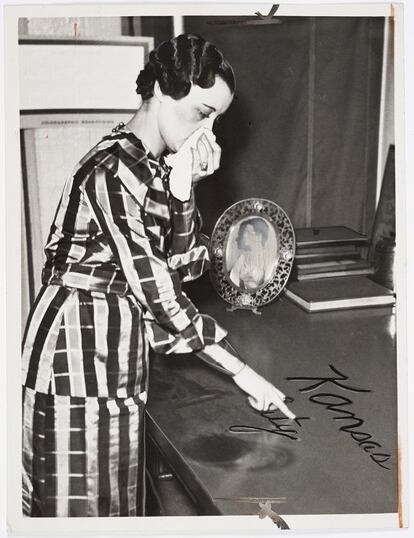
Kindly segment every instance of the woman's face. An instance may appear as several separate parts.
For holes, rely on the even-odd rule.
[[[250,247],[254,247],[257,240],[257,235],[255,231],[254,226],[251,224],[247,224],[244,231],[243,238],[243,242],[245,246]]]
[[[160,104],[158,116],[158,125],[160,134],[167,148],[171,152],[176,152],[193,132],[199,128],[203,127],[213,130],[214,121],[225,112],[232,102],[233,96],[225,81],[220,77],[216,75],[216,80],[214,85],[209,88],[203,88],[193,84],[188,95],[178,100],[175,100],[169,96],[161,94],[160,98]]]

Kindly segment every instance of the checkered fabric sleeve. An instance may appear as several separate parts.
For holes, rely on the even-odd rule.
[[[144,210],[137,202],[120,177],[115,175],[104,166],[97,166],[91,172],[82,187],[86,198],[97,221],[107,236],[113,251],[118,259],[138,306],[143,308],[145,325],[151,346],[158,352],[167,353],[186,353],[203,349],[207,345],[220,342],[228,333],[212,318],[199,312],[181,289],[181,279],[177,271],[169,265],[167,258],[148,233],[144,223],[145,217]]]
[[[201,217],[195,203],[194,192],[193,190],[189,201],[182,202],[171,195],[169,199],[172,231],[167,260],[170,268],[177,271],[182,282],[186,282],[197,279],[209,268],[210,262],[208,247],[208,237],[200,232],[201,226]]]

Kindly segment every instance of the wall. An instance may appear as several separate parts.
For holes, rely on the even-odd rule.
[[[19,35],[48,36],[68,36],[91,37],[104,37],[108,35],[118,36],[121,35],[121,17],[60,17],[48,18],[36,17],[34,18],[21,18],[19,21]]]
[[[33,294],[37,292],[40,286],[41,275],[40,270],[44,261],[43,248],[60,195],[67,170],[71,170],[75,163],[71,156],[74,152],[68,152],[62,141],[68,139],[66,127],[51,127],[34,130],[28,130],[21,139],[24,150],[26,180],[28,185],[31,205],[30,209],[32,220],[28,221],[28,198],[22,202],[22,332],[24,329]],[[58,36],[99,37],[108,35],[121,36],[121,19],[117,17],[94,18],[20,18],[19,23],[19,36]],[[102,135],[102,129],[71,129],[70,137],[76,142],[76,149],[79,159]],[[28,239],[34,252],[28,254],[27,248]]]
[[[380,125],[378,158],[377,177],[377,201],[380,196],[382,182],[384,175],[388,153],[390,146],[395,144],[394,111],[394,38],[393,26],[391,19],[387,19],[385,25],[384,40],[383,83],[382,87]]]

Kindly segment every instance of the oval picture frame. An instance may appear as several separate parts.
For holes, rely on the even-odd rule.
[[[235,309],[250,309],[257,313],[257,308],[274,300],[284,288],[290,275],[295,254],[295,237],[293,225],[284,210],[274,202],[260,198],[249,198],[237,202],[225,210],[216,223],[211,237],[210,246],[211,269],[210,274],[212,282],[218,294]]]

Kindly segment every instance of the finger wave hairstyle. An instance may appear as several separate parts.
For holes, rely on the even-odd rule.
[[[232,67],[216,46],[195,34],[183,34],[163,42],[150,53],[148,62],[138,75],[136,91],[145,101],[154,95],[154,82],[158,81],[162,92],[176,100],[183,98],[190,92],[192,83],[203,88],[208,88],[214,86],[216,74],[221,76],[228,86],[231,92],[235,92],[235,77]]]

